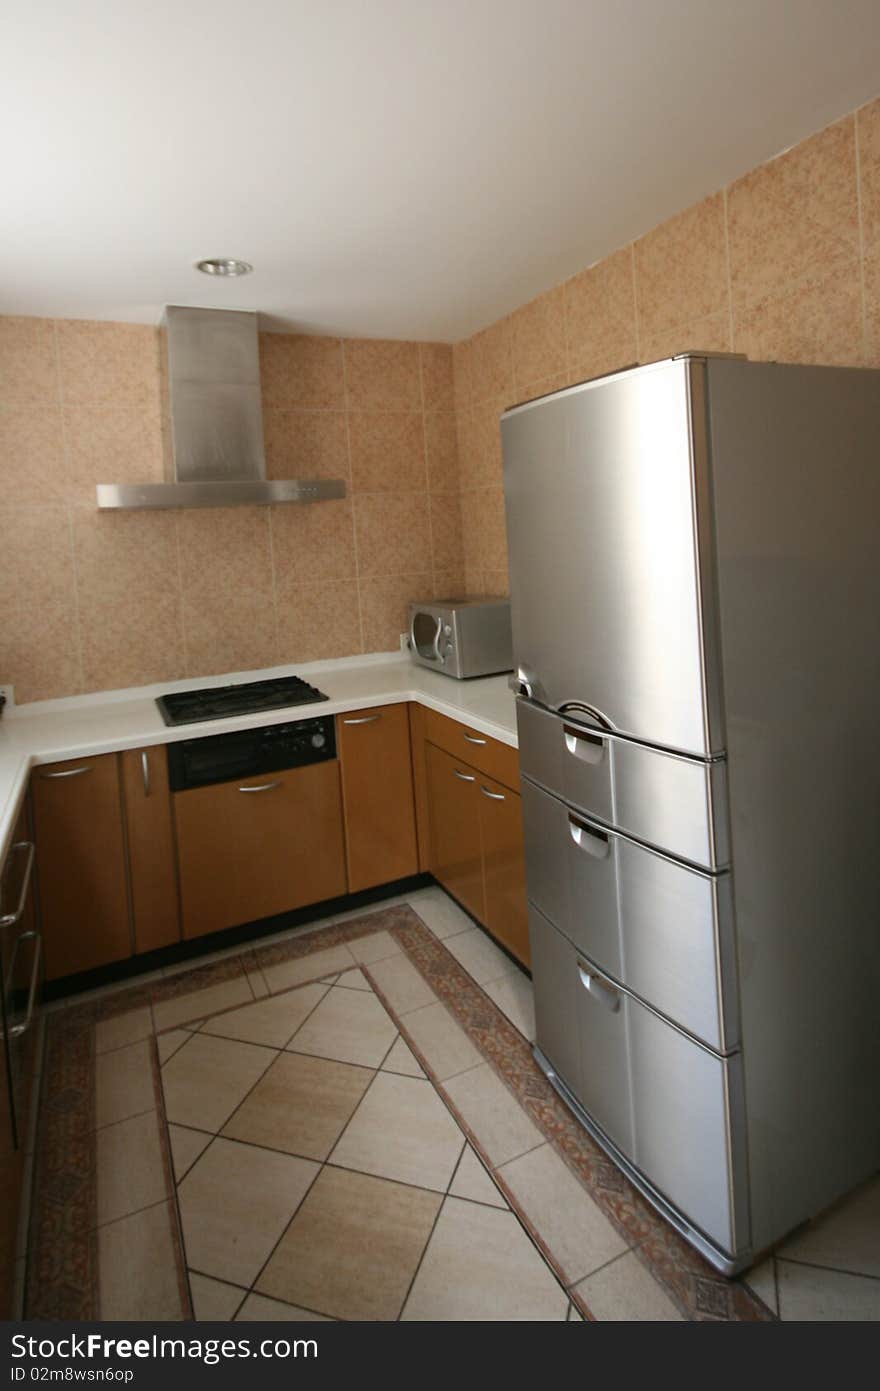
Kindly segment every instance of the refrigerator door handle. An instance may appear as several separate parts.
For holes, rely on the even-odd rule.
[[[577,847],[597,859],[606,859],[610,850],[610,841],[608,835],[582,823],[573,816],[569,815],[569,827],[571,838]]]
[[[613,723],[602,711],[586,702],[575,700],[568,700],[559,705],[558,713],[563,716],[568,713],[585,715],[601,727],[610,731],[614,729]]]
[[[597,975],[587,967],[585,963],[578,959],[577,964],[581,982],[592,998],[613,1013],[619,1012],[620,1006],[620,992],[610,983]]]
[[[531,700],[535,698],[535,689],[538,685],[537,678],[532,670],[524,666],[518,665],[508,679],[508,686],[516,695]]]

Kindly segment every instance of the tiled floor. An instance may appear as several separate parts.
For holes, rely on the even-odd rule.
[[[567,1118],[553,1128],[544,1118],[562,1103],[534,1101],[542,1086],[524,1043],[535,1031],[530,982],[438,888],[406,899],[433,936],[433,976],[385,913],[367,924],[362,912],[333,919],[319,939],[311,926],[289,935],[303,954],[286,954],[283,941],[218,958],[214,969],[168,972],[119,998],[132,1004],[120,1012],[98,995],[87,1048],[78,1025],[90,1002],[60,1013],[49,1049],[46,1129],[63,1122],[74,1174],[93,1163],[92,1204],[71,1204],[71,1172],[42,1174],[47,1200],[62,1199],[42,1223],[43,1254],[32,1264],[32,1315],[65,1316],[75,1281],[97,1277],[94,1304],[101,1317],[230,1319],[581,1319],[679,1319],[683,1317],[761,1317],[740,1286],[708,1279],[702,1267]],[[746,1278],[760,1299],[783,1319],[880,1319],[880,1183],[873,1183],[791,1241]],[[60,1214],[70,1212],[70,1224],[95,1230],[92,1267],[71,1231],[67,1268],[59,1275],[51,1244]],[[90,1068],[88,1142],[77,1146],[70,1098]],[[473,997],[470,1013],[455,1006],[468,987]],[[519,1061],[504,1068],[504,1049],[513,1046]],[[681,1268],[678,1281],[669,1277],[670,1251]],[[54,1305],[39,1286],[57,1280]],[[332,930],[356,918],[350,933]]]

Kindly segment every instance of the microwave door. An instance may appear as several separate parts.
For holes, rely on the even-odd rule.
[[[443,619],[437,615],[421,610],[414,613],[412,618],[410,638],[412,648],[422,660],[443,664],[440,649],[440,643],[443,632]]]

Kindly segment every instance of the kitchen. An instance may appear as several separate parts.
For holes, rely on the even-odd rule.
[[[707,145],[698,188],[679,172],[660,193],[620,187],[622,227],[603,226],[604,246],[563,256],[547,232],[519,293],[489,274],[497,248],[479,247],[486,292],[448,306],[411,255],[360,287],[338,260],[322,306],[299,305],[296,277],[215,179],[198,246],[171,234],[156,295],[94,263],[113,254],[113,235],[87,246],[109,203],[70,202],[71,232],[9,276],[0,323],[5,610],[0,643],[0,684],[9,695],[0,725],[5,915],[32,882],[42,947],[17,961],[13,1030],[44,1050],[15,1064],[36,1098],[11,1147],[29,1221],[7,1214],[6,1273],[24,1318],[181,1319],[877,1319],[880,1190],[867,1169],[850,1197],[731,1279],[696,1251],[597,1144],[534,1061],[517,708],[506,674],[521,652],[460,681],[416,663],[401,647],[414,604],[428,622],[433,601],[464,593],[485,601],[511,589],[500,415],[527,400],[685,351],[830,367],[880,367],[880,100],[857,60],[869,10],[852,4],[848,27],[826,8],[853,53],[851,87],[823,67],[820,32],[799,37],[815,95],[787,125],[770,108],[753,157]],[[302,501],[101,510],[96,488],[186,487],[165,463],[168,306],[193,305],[253,321],[266,473],[239,486],[316,485]],[[155,700],[295,676],[328,699],[181,725],[166,725]],[[175,767],[175,748],[261,728],[292,746],[199,787]],[[372,1211],[377,1248],[393,1227],[391,1198],[406,1204],[406,1240],[387,1279],[347,1258]],[[198,275],[191,263],[218,250],[252,258],[252,278]],[[278,821],[274,781],[315,778]],[[235,786],[233,812],[208,806],[210,787]],[[216,1211],[251,1188],[261,1196],[219,1223]],[[327,1105],[315,1064],[330,1068],[341,1099]],[[458,773],[455,800],[439,792],[446,766]],[[295,1116],[315,1113],[320,1134],[296,1131]],[[247,1254],[232,1252],[248,1228],[257,1234]],[[328,39],[317,22],[310,32],[316,55]],[[128,139],[150,144],[132,113]],[[22,201],[21,230],[40,215]],[[134,39],[121,23],[106,44]]]

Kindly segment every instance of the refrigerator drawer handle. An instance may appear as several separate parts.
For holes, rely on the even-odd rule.
[[[483,795],[489,799],[494,800],[507,800],[504,794],[493,792],[481,784],[480,786],[480,790]]]
[[[461,772],[455,768],[452,771],[457,778],[466,782],[475,782],[475,775],[468,775]]]
[[[610,841],[608,835],[595,829],[586,827],[569,814],[569,827],[571,838],[577,847],[597,859],[607,859],[610,849]]]
[[[578,970],[582,984],[593,999],[600,1003],[612,1013],[617,1013],[620,1009],[620,992],[609,983],[589,970],[582,962],[578,961]]]
[[[584,762],[595,765],[601,762],[604,756],[606,745],[603,737],[584,730],[578,730],[569,725],[563,726],[566,749],[568,753]]]
[[[17,852],[25,852],[27,856],[18,903],[14,911],[0,917],[0,927],[6,927],[14,925],[22,915],[27,897],[35,855],[35,843],[28,841],[16,842],[11,848],[10,857]]]

